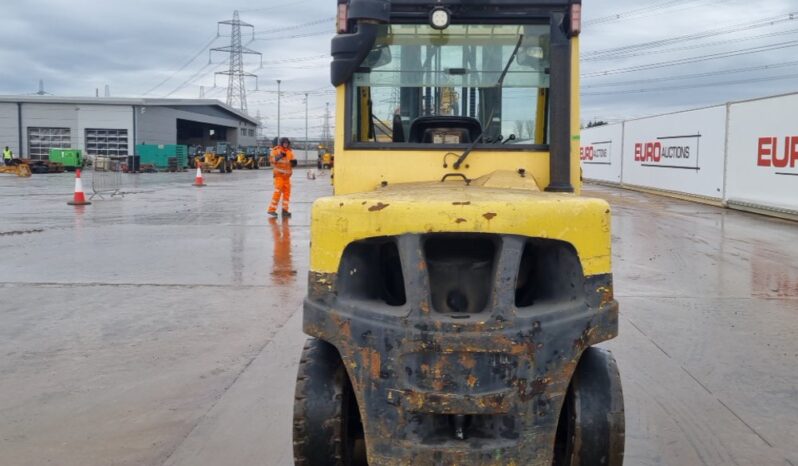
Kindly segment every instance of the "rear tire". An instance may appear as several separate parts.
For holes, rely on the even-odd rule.
[[[337,350],[332,345],[319,339],[311,338],[305,343],[298,371],[294,405],[293,440],[295,466],[367,466],[363,429],[354,393],[345,368]]]
[[[610,352],[602,349],[591,347],[585,350],[580,360],[569,387],[561,413],[557,433],[553,466],[622,466],[623,462],[625,435],[624,407],[620,375],[614,358]]]

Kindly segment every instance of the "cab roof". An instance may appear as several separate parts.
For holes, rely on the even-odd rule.
[[[451,12],[453,21],[461,23],[502,23],[515,20],[522,21],[548,17],[551,12],[555,11],[568,12],[571,6],[581,4],[583,0],[337,0],[341,3],[349,3],[352,11],[357,13],[354,17],[381,19],[386,22],[390,16],[390,22],[395,23],[409,22],[414,23],[425,20],[433,8],[444,7]]]

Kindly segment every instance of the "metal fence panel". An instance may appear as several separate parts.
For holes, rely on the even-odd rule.
[[[104,194],[113,197],[117,195],[123,195],[121,191],[122,175],[122,166],[126,157],[101,156],[97,156],[94,161],[92,177],[92,189],[93,193],[90,198],[98,196],[102,199]]]

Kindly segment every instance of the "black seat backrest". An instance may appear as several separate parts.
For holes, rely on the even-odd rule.
[[[482,133],[482,127],[480,123],[477,119],[471,117],[453,116],[423,116],[415,119],[411,124],[408,142],[413,143],[419,143],[432,142],[429,135],[431,130],[438,129],[445,129],[464,130],[465,136],[461,143],[470,143],[476,139]]]
[[[401,143],[405,142],[404,128],[400,114],[394,114],[393,118],[392,129],[392,141],[395,143]]]

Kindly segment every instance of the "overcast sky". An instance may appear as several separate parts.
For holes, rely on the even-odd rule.
[[[276,79],[283,80],[283,132],[298,136],[304,133],[304,107],[302,93],[310,92],[311,135],[320,133],[325,103],[334,101],[329,86],[328,56],[335,12],[335,0],[235,0],[227,3],[216,0],[167,1],[137,0],[4,0],[0,42],[0,94],[25,94],[37,92],[39,79],[45,80],[45,91],[61,96],[91,96],[109,84],[112,96],[133,96],[198,98],[203,85],[206,97],[226,100],[226,78],[220,75],[214,88],[213,72],[226,69],[227,55],[214,52],[210,65],[208,48],[229,45],[229,29],[223,27],[218,38],[216,22],[231,18],[234,8],[241,11],[241,19],[254,25],[257,39],[250,43],[251,33],[244,31],[244,44],[264,54],[262,69],[256,56],[246,58],[248,70],[259,75],[259,91],[254,91],[254,80],[248,81],[250,114],[260,111],[268,131],[276,125]],[[788,21],[788,13],[798,13],[798,0],[769,0],[765,3],[743,0],[584,0],[583,67],[583,119],[616,120],[798,90],[798,16]],[[699,40],[678,40],[664,46],[627,51],[625,56],[608,50],[721,29],[735,31],[724,34],[715,33]],[[667,62],[701,60],[674,66]],[[700,59],[714,54],[722,58]],[[683,77],[698,74],[704,77]]]

